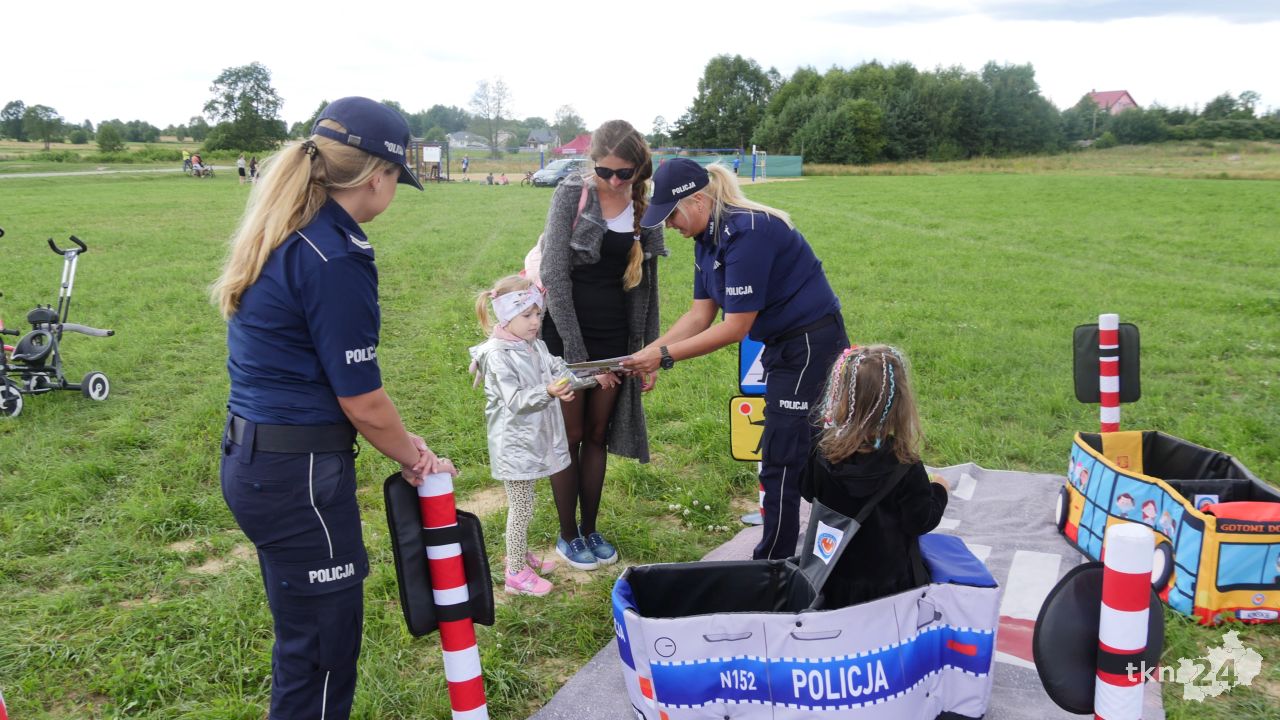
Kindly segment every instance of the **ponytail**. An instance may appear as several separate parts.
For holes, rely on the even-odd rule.
[[[246,209],[232,238],[230,251],[221,275],[211,286],[210,293],[223,318],[227,320],[236,312],[243,294],[258,278],[271,253],[295,232],[310,223],[328,199],[330,191],[360,186],[377,172],[385,172],[396,165],[354,147],[314,134],[308,141],[277,151],[263,162],[257,183],[252,187]],[[341,131],[346,129],[332,120],[322,120],[321,125]]]

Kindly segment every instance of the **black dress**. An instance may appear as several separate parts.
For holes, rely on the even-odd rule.
[[[633,234],[607,230],[601,242],[599,262],[575,267],[571,272],[573,303],[582,337],[590,360],[594,360],[625,356],[628,351],[628,321],[622,279],[627,267],[632,245],[635,241]],[[554,312],[547,314],[542,327],[542,336],[551,354],[564,356],[564,346],[555,324]]]

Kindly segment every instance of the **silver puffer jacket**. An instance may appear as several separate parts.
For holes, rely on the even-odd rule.
[[[561,358],[551,355],[541,339],[530,343],[491,338],[469,349],[478,380],[483,378],[486,400],[485,410],[492,477],[499,480],[527,480],[545,477],[570,466],[565,427],[558,400],[546,392],[547,384],[566,377],[574,390],[597,386],[594,378],[580,379],[569,371]]]

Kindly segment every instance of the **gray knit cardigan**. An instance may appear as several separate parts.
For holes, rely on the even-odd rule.
[[[540,275],[547,292],[548,308],[564,344],[564,360],[569,363],[582,362],[588,358],[573,302],[571,272],[573,268],[598,262],[606,227],[593,179],[575,175],[565,179],[555,190],[548,213],[543,239]],[[644,257],[640,284],[626,292],[625,299],[628,316],[628,352],[636,352],[659,336],[659,314],[657,257],[667,255],[662,227],[642,230],[641,240]],[[609,452],[645,463],[649,461],[649,448],[639,378],[627,377],[624,381],[611,417],[606,440]],[[584,183],[587,183],[587,198],[575,228],[574,223]]]

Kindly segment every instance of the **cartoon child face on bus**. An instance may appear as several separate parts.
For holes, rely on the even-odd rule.
[[[1146,500],[1142,505],[1141,513],[1142,517],[1142,522],[1152,527],[1155,527],[1156,509],[1156,503],[1152,500]]]
[[[1176,534],[1176,524],[1173,520],[1169,511],[1165,510],[1160,514],[1159,527],[1163,533],[1171,538]]]
[[[1123,493],[1115,499],[1115,514],[1121,518],[1128,519],[1135,506],[1135,499],[1128,493]]]
[[[1072,475],[1076,482],[1078,488],[1082,493],[1086,490],[1089,478],[1089,472],[1082,462],[1076,461],[1072,470]]]

